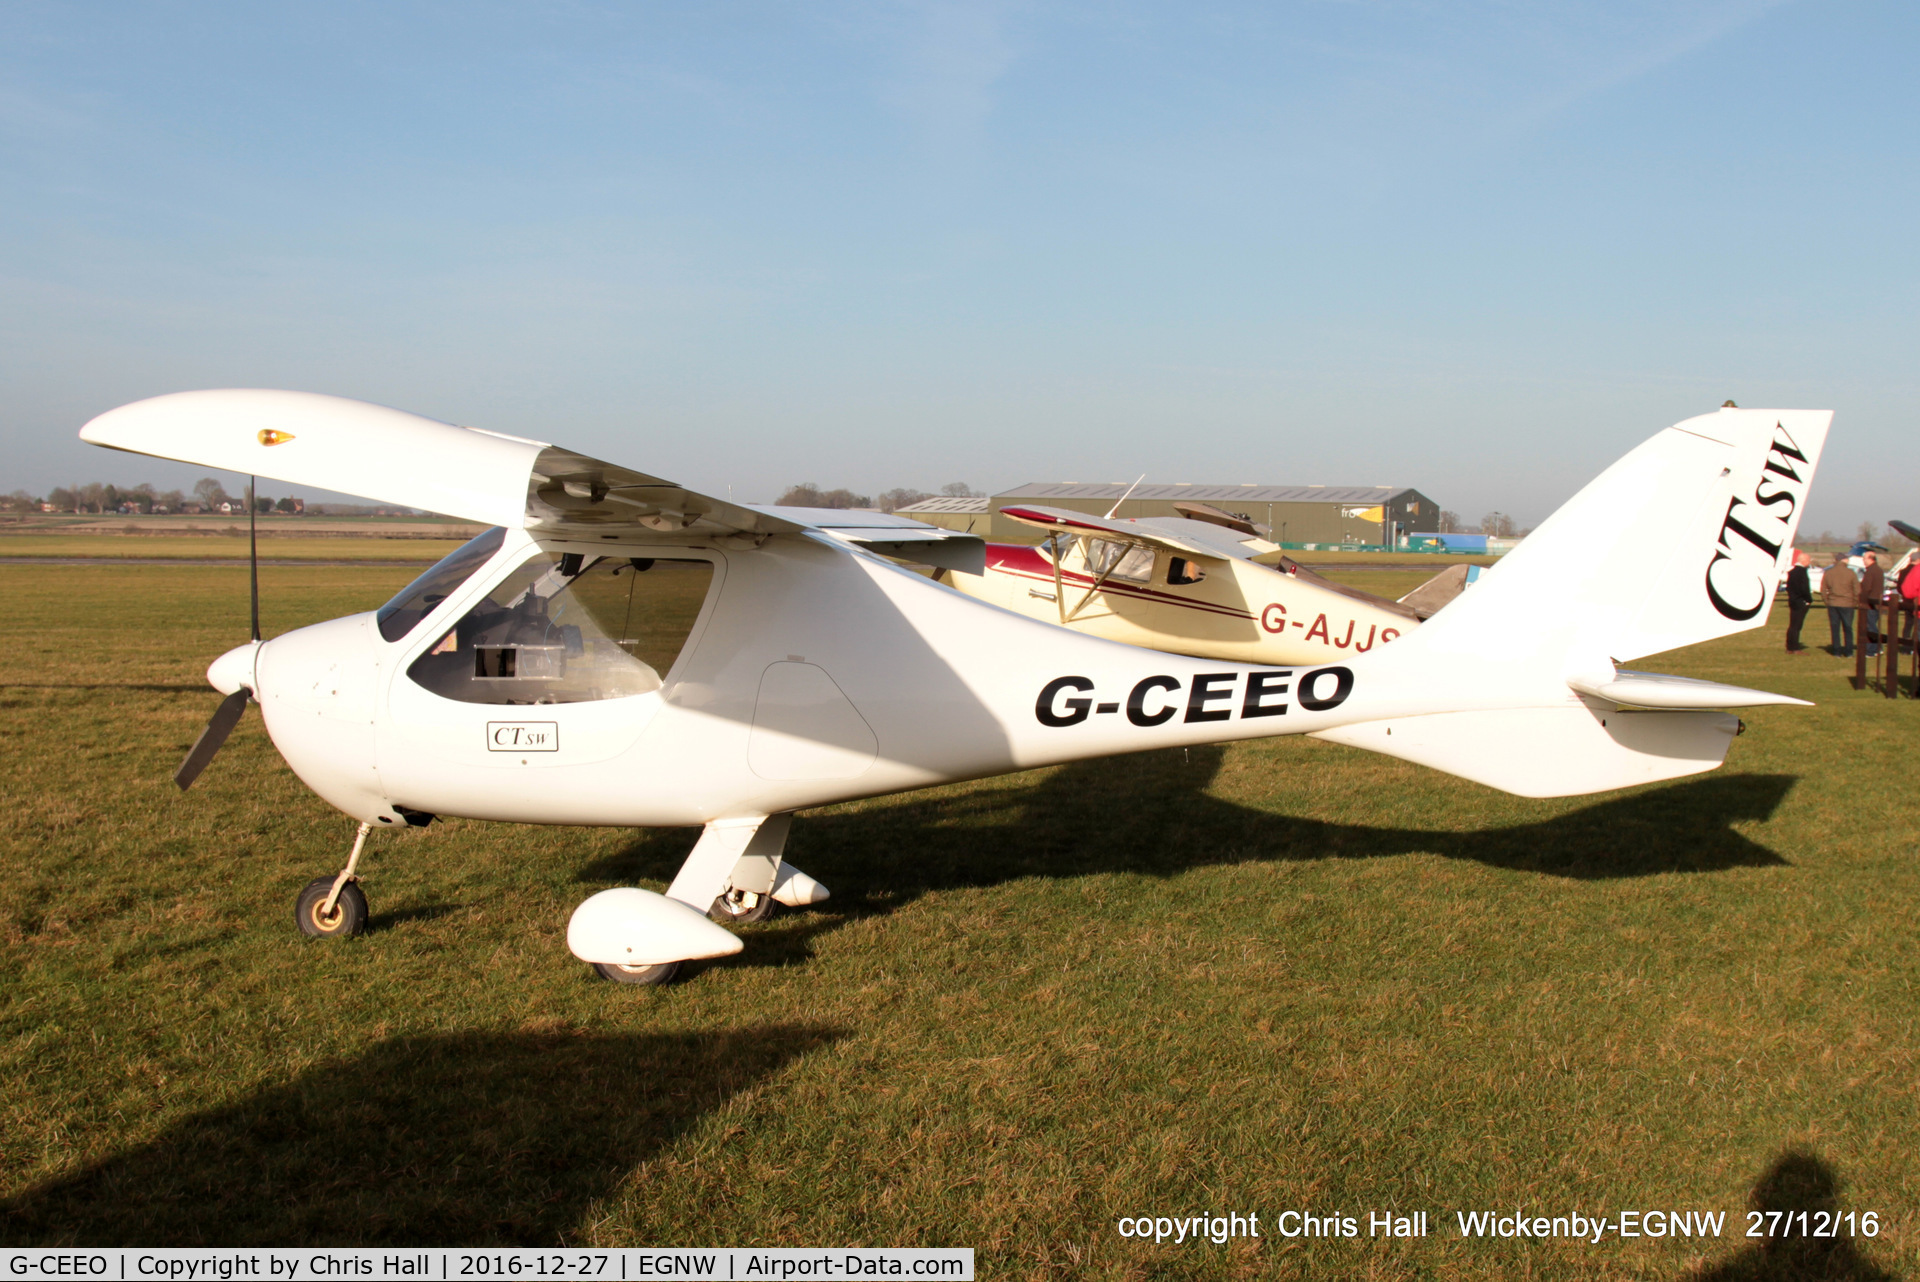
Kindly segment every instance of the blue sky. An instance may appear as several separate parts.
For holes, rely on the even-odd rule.
[[[0,490],[92,479],[189,482],[200,472],[88,449],[73,434],[94,413],[143,396],[203,386],[283,386],[359,397],[458,422],[540,437],[751,500],[803,479],[861,489],[1119,480],[1416,485],[1471,520],[1496,507],[1530,524],[1644,436],[1723,401],[1839,411],[1807,520],[1812,529],[1920,516],[1914,473],[1919,7],[1775,2],[1100,4],[99,4],[13,0],[0,17]]]

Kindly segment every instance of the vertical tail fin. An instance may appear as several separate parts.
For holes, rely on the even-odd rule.
[[[1717,767],[1740,723],[1715,709],[1797,701],[1761,692],[1618,671],[1618,663],[1764,625],[1780,574],[1790,562],[1793,540],[1832,417],[1831,411],[1739,410],[1730,407],[1670,427],[1628,454],[1584,488],[1446,609],[1366,662],[1372,685],[1408,714],[1352,723],[1315,736],[1419,762],[1526,796],[1573,795],[1695,773]]]
[[[1767,619],[1779,576],[1789,564],[1794,537],[1832,417],[1832,411],[1726,409],[1669,427],[1622,458],[1567,502],[1477,582],[1473,590],[1401,643],[1435,654],[1491,654],[1558,667],[1602,658],[1620,662],[1758,627]]]

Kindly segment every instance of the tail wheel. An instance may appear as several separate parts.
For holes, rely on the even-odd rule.
[[[299,895],[296,906],[296,922],[303,935],[320,938],[344,938],[364,933],[369,913],[367,900],[358,883],[351,880],[342,887],[330,912],[324,908],[337,876],[324,876],[311,881]]]

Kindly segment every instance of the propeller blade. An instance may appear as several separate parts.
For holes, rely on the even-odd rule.
[[[251,692],[243,687],[223,700],[176,771],[173,779],[182,791],[188,789],[217,753],[239,721],[251,696]]]

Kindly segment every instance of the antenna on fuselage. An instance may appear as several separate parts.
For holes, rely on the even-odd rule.
[[[250,685],[244,684],[224,698],[174,773],[174,781],[183,792],[196,780],[220,749],[240,720],[254,693]],[[251,639],[257,644],[261,639],[258,574],[256,477],[250,475],[246,495],[249,518],[249,556]]]
[[[250,475],[247,491],[247,499],[249,515],[249,556],[251,607],[251,639],[256,642],[261,641],[257,543],[257,504],[255,492],[256,477]]]
[[[1113,519],[1119,508],[1144,479],[1145,474],[1143,472],[1106,514],[1105,519]]]

